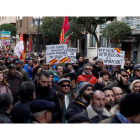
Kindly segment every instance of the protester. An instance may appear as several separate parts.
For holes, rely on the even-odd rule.
[[[92,93],[92,95],[90,101],[90,105],[85,109],[87,110],[82,112],[79,114],[89,118],[92,123],[98,123],[103,120],[109,118],[110,118],[110,113],[104,108],[105,104],[105,95],[102,91],[96,90]]]
[[[126,70],[124,69],[120,69],[118,76],[117,74],[117,79],[112,82],[111,80],[106,87],[107,88],[120,87],[122,89],[123,93],[130,93],[131,91],[130,90],[130,86],[131,84],[128,80],[128,75]]]
[[[49,101],[45,100],[36,100],[34,101],[33,101],[30,103],[29,104],[30,109],[31,113],[31,119],[27,122],[30,123],[50,123],[52,119],[52,114],[53,110],[56,106],[54,102]]]
[[[19,59],[14,59],[13,62],[16,66],[16,70],[20,72],[22,75],[22,82],[29,81],[29,79],[26,71],[22,69],[20,63]]]
[[[55,82],[59,80],[61,75],[63,74],[63,66],[59,65],[55,67],[54,76],[54,80],[53,81]]]
[[[107,85],[109,81],[109,77],[110,75],[108,71],[102,71],[98,80],[96,81],[98,82],[94,84],[94,88],[92,89],[97,90],[102,90],[105,86],[106,88],[106,84]]]
[[[77,79],[77,83],[80,81],[87,82],[91,83],[93,86],[96,82],[96,77],[94,77],[91,71],[91,66],[89,64],[85,64],[87,65],[84,65],[84,73],[83,71],[82,75],[78,76]]]
[[[89,83],[87,82],[83,82],[79,84],[79,96],[74,100],[76,101],[71,102],[68,107],[66,113],[65,117],[67,121],[68,119],[69,121],[69,118],[76,114],[81,112],[85,110],[86,110],[86,109],[90,102],[91,95],[93,91],[93,86]]]
[[[109,112],[111,108],[115,105],[114,100],[114,94],[112,89],[108,88],[104,88],[102,91],[104,92],[105,96],[105,107]]]
[[[118,75],[120,69],[120,65],[113,65],[112,67],[113,69],[111,71],[111,76],[110,81],[112,81],[112,82],[117,79],[117,75]]]
[[[20,87],[19,92],[20,97],[20,101],[16,103],[13,107],[11,112],[12,118],[12,122],[15,123],[27,123],[31,116],[30,113],[29,103],[35,99],[36,98],[35,91],[35,87],[33,83],[29,81],[25,81],[27,82],[23,82]]]
[[[53,122],[55,122],[61,118],[61,112],[62,114],[61,109],[59,103],[58,98],[56,94],[56,91],[50,88],[49,82],[50,78],[49,73],[48,75],[47,71],[42,71],[38,74],[37,83],[35,84],[36,92],[36,99],[39,99],[37,100],[41,99],[51,101],[55,103],[56,104],[56,108],[55,106],[52,116],[53,120]]]
[[[135,93],[139,93],[140,87],[140,80],[137,80],[133,81],[130,87],[131,92]]]
[[[10,113],[12,109],[13,99],[11,94],[7,93],[3,93],[1,94],[0,95],[0,123],[12,123],[11,118],[11,117]]]
[[[10,85],[8,84],[6,80],[3,72],[1,70],[0,73],[0,94],[3,93],[7,93],[12,94],[10,89]]]
[[[120,111],[117,111],[117,112],[112,119],[110,123],[140,123],[140,96],[139,94],[135,94],[131,93],[127,95],[119,101],[119,105]]]
[[[101,58],[97,58],[95,61],[95,65],[93,65],[92,73],[93,75],[94,76],[98,79],[100,76],[100,72],[102,71],[103,61]]]
[[[5,75],[5,78],[9,85],[10,85],[11,93],[12,91],[13,100],[13,104],[14,104],[19,101],[19,96],[18,92],[22,81],[22,74],[20,72],[16,71],[16,66],[13,64],[12,64],[8,67],[10,68],[3,71]]]
[[[70,102],[74,101],[77,97],[78,96],[74,93],[70,91],[70,80],[66,78],[63,78],[58,81],[59,90],[57,91],[57,95],[59,100],[60,106],[62,110],[62,116],[61,121],[62,123],[66,123],[66,121],[65,117],[66,111],[68,107]]]
[[[113,87],[112,89],[114,94],[114,101],[117,105],[119,103],[119,99],[122,97],[123,93],[121,88],[117,87]]]

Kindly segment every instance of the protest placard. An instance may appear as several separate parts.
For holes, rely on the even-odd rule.
[[[61,63],[65,63],[67,60],[67,44],[61,44],[57,45],[46,45],[46,63],[48,64]]]
[[[76,58],[77,48],[67,48],[67,59],[68,57],[67,62],[70,63],[76,63]]]
[[[98,51],[98,58],[104,59],[103,60],[104,64],[107,65],[121,65],[124,60],[125,52],[126,51],[122,51],[118,48],[99,48]]]

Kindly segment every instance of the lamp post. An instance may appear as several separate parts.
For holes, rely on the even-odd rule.
[[[40,26],[42,23],[42,18],[40,17],[33,17],[32,21],[30,23],[31,26],[33,27],[37,25],[38,25],[38,31],[37,44],[37,48],[39,48],[39,32]]]

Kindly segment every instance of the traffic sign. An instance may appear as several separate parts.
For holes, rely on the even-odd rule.
[[[11,37],[11,35],[9,34],[1,34],[1,37]]]
[[[9,40],[11,39],[8,37],[1,37],[0,39]]]
[[[9,31],[1,31],[0,33],[3,34],[9,34],[10,36],[11,32]]]

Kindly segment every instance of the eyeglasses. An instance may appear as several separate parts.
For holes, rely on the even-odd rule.
[[[70,84],[67,85],[63,84],[62,83],[61,87],[70,87]]]
[[[121,75],[124,77],[128,77],[128,75]]]
[[[91,70],[91,68],[85,68],[85,70]]]
[[[131,63],[126,63],[126,65],[131,65]]]
[[[135,70],[138,72],[140,71],[140,69],[137,69],[139,70]]]

